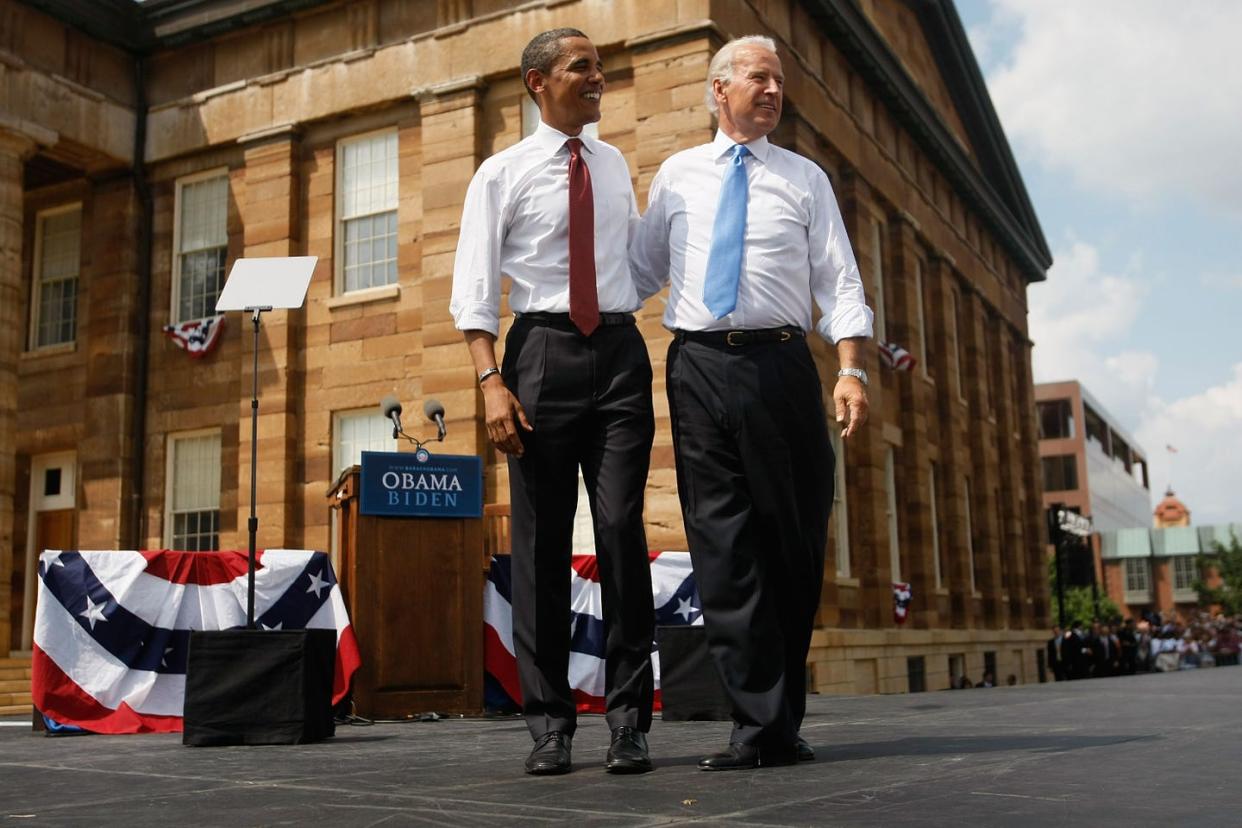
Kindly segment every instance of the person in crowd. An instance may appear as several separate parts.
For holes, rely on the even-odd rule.
[[[1116,635],[1120,649],[1118,665],[1122,675],[1133,675],[1136,671],[1137,636],[1134,618],[1128,617],[1123,623]]]
[[[1064,638],[1061,628],[1053,625],[1051,638],[1046,643],[1046,659],[1055,681],[1062,681],[1066,679],[1062,649]]]

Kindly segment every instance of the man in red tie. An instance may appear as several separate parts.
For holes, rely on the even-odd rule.
[[[508,456],[510,475],[513,632],[525,717],[535,742],[525,770],[538,775],[569,772],[576,707],[567,678],[571,630],[569,590],[572,535],[580,468],[592,512],[603,599],[603,630],[575,629],[574,634],[602,634],[605,643],[607,720],[613,733],[605,765],[610,772],[633,773],[651,770],[646,739],[651,720],[653,677],[650,661],[654,616],[643,516],[643,498],[654,431],[649,357],[632,315],[641,305],[629,272],[626,245],[638,215],[628,167],[618,149],[584,134],[583,127],[598,121],[605,81],[599,56],[590,40],[577,29],[558,29],[537,35],[522,52],[522,74],[526,89],[538,105],[542,120],[533,134],[483,162],[468,188],[455,264],[451,308],[456,327],[464,333],[484,397],[487,433],[496,449]],[[515,315],[499,369],[496,356],[502,276],[509,278],[509,304]]]

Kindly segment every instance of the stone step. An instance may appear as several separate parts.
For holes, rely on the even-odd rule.
[[[0,704],[0,716],[10,716],[21,715],[30,717],[32,709],[30,702],[25,704]]]
[[[23,667],[0,667],[0,682],[19,680],[24,680],[29,681],[32,675],[32,668],[28,666]]]
[[[29,678],[23,679],[0,680],[0,694],[4,693],[27,692],[31,691],[31,683]]]
[[[6,706],[23,705],[28,709],[32,703],[31,695],[28,689],[23,692],[0,692],[0,707]]]

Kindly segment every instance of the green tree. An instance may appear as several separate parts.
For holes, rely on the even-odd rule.
[[[1066,587],[1064,591],[1066,607],[1065,618],[1067,625],[1077,619],[1086,625],[1095,620],[1110,622],[1122,616],[1119,606],[1108,597],[1101,584],[1097,586],[1099,613],[1097,617],[1090,586]],[[1048,557],[1047,574],[1052,606],[1051,611],[1051,622],[1059,625],[1061,616],[1056,581],[1055,557],[1051,555]]]
[[[1210,605],[1219,605],[1225,614],[1234,615],[1242,612],[1242,547],[1236,534],[1231,533],[1230,545],[1226,546],[1217,541],[1213,543],[1213,552],[1200,555],[1197,560],[1200,578],[1193,584],[1198,593],[1201,606],[1205,608]],[[1209,587],[1203,575],[1214,569],[1220,579],[1220,583],[1215,587]]]

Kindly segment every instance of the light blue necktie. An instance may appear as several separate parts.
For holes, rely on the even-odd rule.
[[[716,319],[722,319],[736,308],[747,217],[748,183],[744,159],[750,152],[745,145],[734,145],[729,165],[723,177],[714,225],[706,272],[703,298],[706,307]]]

